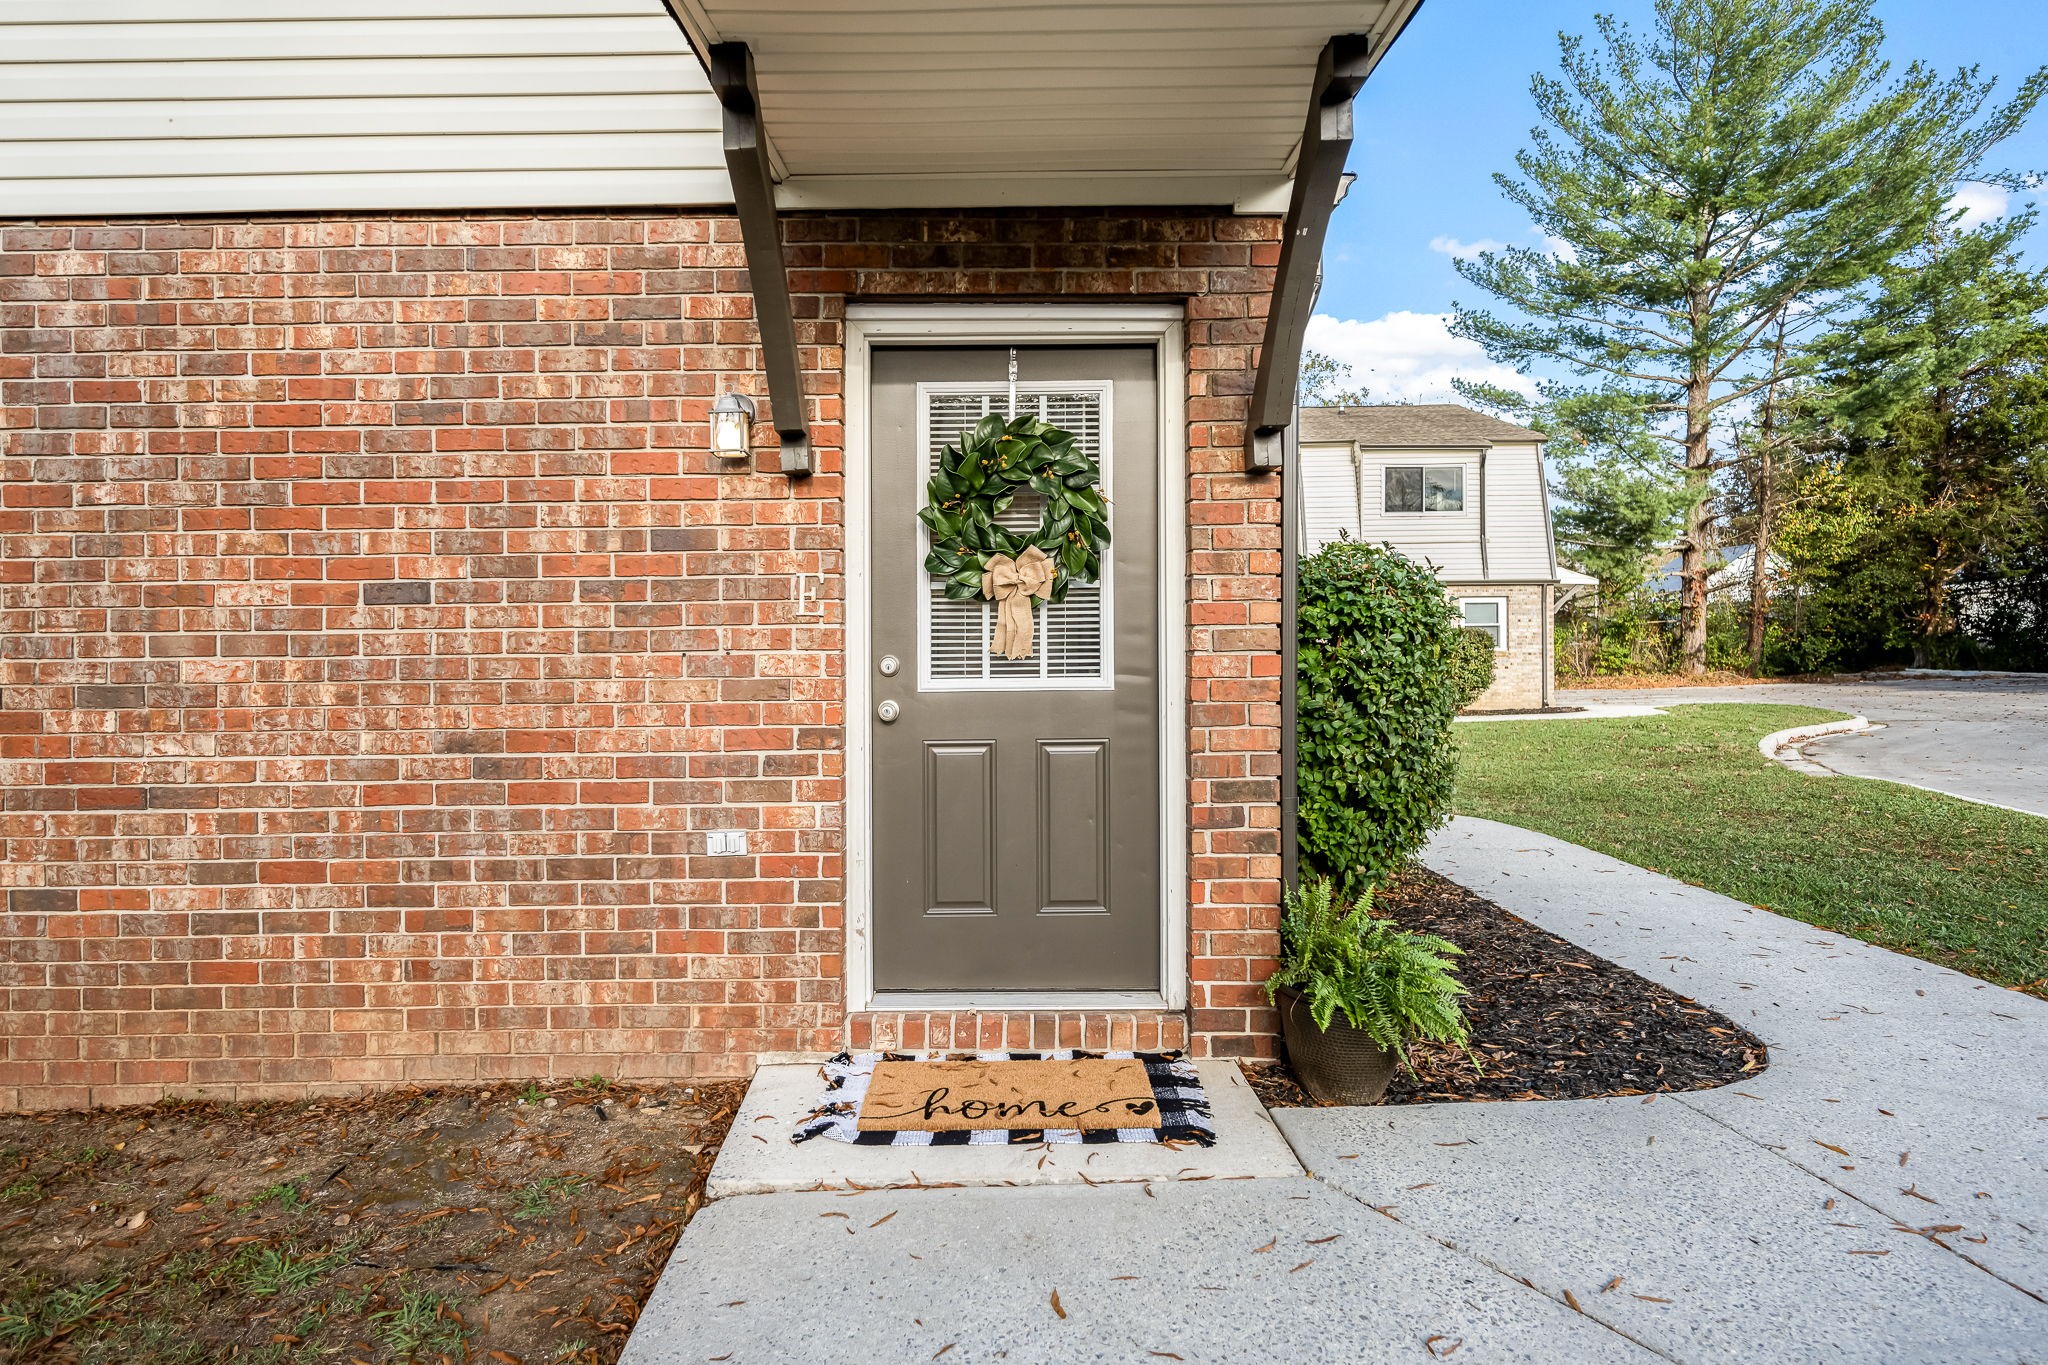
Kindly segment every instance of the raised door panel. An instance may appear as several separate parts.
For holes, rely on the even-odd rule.
[[[1110,848],[1109,743],[1096,740],[1038,742],[1039,913],[1108,913]]]
[[[925,882],[927,914],[995,914],[996,804],[995,747],[993,742],[926,743],[925,748],[925,820],[927,829]]]

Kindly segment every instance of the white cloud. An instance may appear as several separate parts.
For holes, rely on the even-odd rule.
[[[1951,211],[1961,210],[1963,216],[1957,225],[1964,230],[1972,230],[2006,215],[2009,204],[2009,194],[1998,186],[1977,182],[1967,182],[1950,198],[1948,206]]]
[[[1306,347],[1327,354],[1351,368],[1354,383],[1367,389],[1373,401],[1413,402],[1458,401],[1450,382],[1454,377],[1475,380],[1534,394],[1534,382],[1511,368],[1491,361],[1476,342],[1449,334],[1450,315],[1421,313],[1402,310],[1371,320],[1350,320],[1319,313],[1313,316],[1307,330]]]
[[[1532,225],[1531,230],[1541,241],[1543,250],[1551,257],[1569,262],[1576,262],[1576,251],[1565,239],[1551,235]]]
[[[1463,242],[1453,236],[1439,235],[1431,239],[1428,245],[1431,251],[1454,257],[1472,257],[1482,253],[1502,250],[1508,244],[1488,238],[1482,238],[1470,243]]]

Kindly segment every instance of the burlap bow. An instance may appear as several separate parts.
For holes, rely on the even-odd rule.
[[[1034,644],[1033,598],[1050,599],[1055,568],[1052,559],[1034,544],[1015,559],[1001,553],[987,559],[982,578],[982,596],[997,602],[996,621],[989,646],[991,652],[1016,661],[1032,657]]]

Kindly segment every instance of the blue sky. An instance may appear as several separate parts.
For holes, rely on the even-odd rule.
[[[1357,98],[1357,135],[1349,165],[1361,178],[1331,222],[1322,290],[1308,344],[1352,363],[1355,378],[1381,400],[1448,400],[1451,374],[1506,378],[1470,345],[1446,336],[1440,319],[1453,301],[1484,302],[1451,268],[1457,245],[1493,242],[1537,243],[1530,223],[1492,184],[1494,171],[1510,171],[1536,115],[1527,88],[1533,71],[1556,71],[1558,31],[1591,33],[1595,13],[1615,13],[1641,28],[1652,14],[1650,0],[1429,0]],[[1970,64],[1999,79],[1999,94],[2008,94],[2032,67],[2048,61],[2048,0],[1876,0],[1894,65],[1920,59],[1945,74]],[[2048,171],[2048,108],[1995,158],[2005,168]],[[2030,255],[2048,265],[2048,226],[2034,232]]]

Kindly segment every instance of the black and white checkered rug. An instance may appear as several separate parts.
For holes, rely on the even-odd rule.
[[[842,1053],[825,1063],[826,1093],[821,1103],[800,1125],[791,1141],[799,1143],[820,1137],[858,1145],[926,1146],[1062,1143],[1160,1143],[1187,1142],[1206,1147],[1215,1143],[1210,1106],[1194,1065],[1177,1052],[1153,1052],[1060,1050],[1044,1052],[1007,1052]],[[861,1131],[856,1123],[876,1062],[965,1060],[998,1061],[1070,1060],[1080,1058],[1136,1059],[1143,1062],[1158,1107],[1159,1127],[1087,1130],[1037,1128],[930,1131]]]

